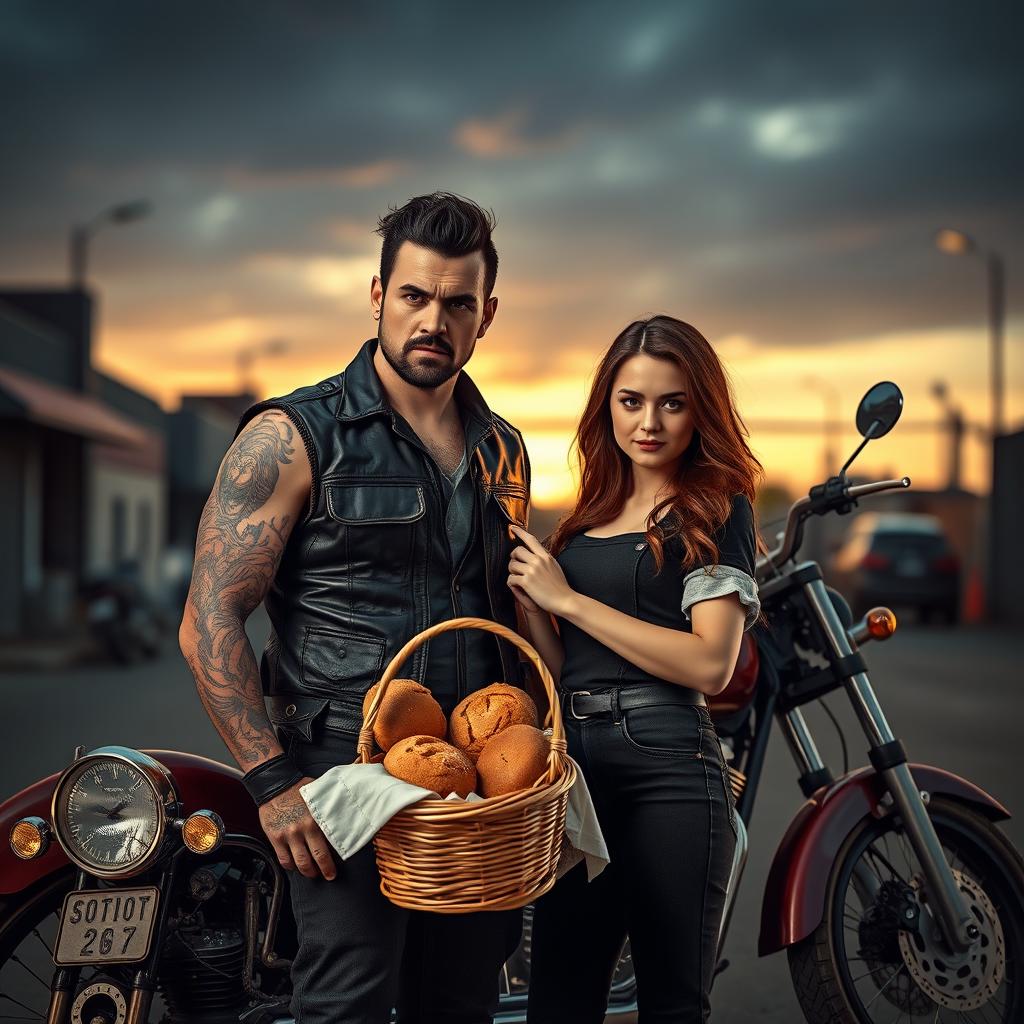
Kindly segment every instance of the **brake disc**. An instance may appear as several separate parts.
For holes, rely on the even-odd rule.
[[[900,931],[898,938],[902,957],[915,983],[936,1003],[945,1008],[960,1012],[974,1010],[985,1004],[996,992],[1004,978],[1006,953],[1002,927],[992,902],[977,882],[959,870],[951,871],[967,903],[969,912],[979,928],[979,936],[964,953],[951,955],[945,947],[930,914],[922,914],[921,927],[916,931]],[[915,876],[910,882],[922,906],[927,908],[927,898],[920,879]]]

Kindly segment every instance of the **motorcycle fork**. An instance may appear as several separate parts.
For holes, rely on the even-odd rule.
[[[68,1024],[74,992],[80,973],[81,967],[57,967],[51,985],[51,998],[47,1013],[46,1024]],[[76,874],[73,892],[85,888],[88,876],[81,870]],[[76,760],[78,755],[76,750]]]
[[[933,908],[946,943],[953,952],[964,952],[980,934],[946,860],[923,798],[912,777],[901,743],[894,736],[865,671],[847,677],[844,684],[855,713],[870,743],[869,758],[882,779],[904,824],[909,842],[922,868]],[[804,582],[802,588],[836,658],[842,659],[854,653],[853,645],[829,597],[823,581],[819,578]],[[810,769],[824,769],[799,709],[795,709],[786,716],[786,734],[794,753],[801,752],[798,761]]]
[[[172,855],[161,875],[157,884],[162,897],[150,952],[142,967],[134,975],[132,986],[128,993],[126,1024],[147,1024],[149,1012],[156,987],[156,974],[166,934],[178,859],[188,850],[183,846]],[[74,991],[81,968],[57,968],[51,988],[51,998],[46,1020],[48,1024],[68,1024]],[[89,878],[86,872],[80,871],[76,877],[75,890],[85,888]]]

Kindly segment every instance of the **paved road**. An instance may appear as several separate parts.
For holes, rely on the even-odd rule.
[[[874,684],[896,734],[903,739],[913,760],[932,763],[968,777],[1016,811],[1024,808],[1020,722],[1024,719],[1024,688],[1020,687],[1019,654],[1009,631],[904,628],[889,642],[867,648]],[[41,776],[64,767],[77,743],[92,747],[108,743],[186,749],[225,760],[226,752],[198,703],[188,671],[170,642],[168,654],[156,663],[129,669],[91,667],[62,672],[0,674],[0,800]],[[756,952],[761,893],[775,846],[800,803],[794,768],[781,737],[773,738],[752,824],[750,858],[725,952],[733,965],[719,978],[714,994],[715,1024],[737,1024],[751,1020],[772,1024],[793,1024],[801,1018],[791,988],[784,954],[759,961]],[[806,712],[823,757],[837,773],[841,768],[840,750],[832,724],[816,706]],[[828,698],[847,732],[852,763],[866,763],[866,746],[843,693]],[[1019,848],[1024,848],[1024,823],[1017,817],[1005,829]],[[260,645],[266,623],[254,616],[249,633]]]

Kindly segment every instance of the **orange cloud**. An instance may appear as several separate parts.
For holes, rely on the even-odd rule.
[[[569,130],[559,135],[545,138],[527,138],[523,131],[528,121],[528,113],[523,109],[513,109],[492,119],[479,118],[466,120],[456,127],[454,137],[457,144],[470,154],[488,159],[497,159],[505,157],[519,157],[563,148],[578,136],[578,130]]]

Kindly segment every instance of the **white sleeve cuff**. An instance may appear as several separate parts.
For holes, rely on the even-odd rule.
[[[736,593],[745,609],[744,631],[748,630],[758,618],[760,610],[757,584],[750,576],[741,570],[727,565],[703,566],[688,573],[684,579],[684,587],[681,610],[686,619],[690,618],[690,609],[693,605],[702,601]]]

